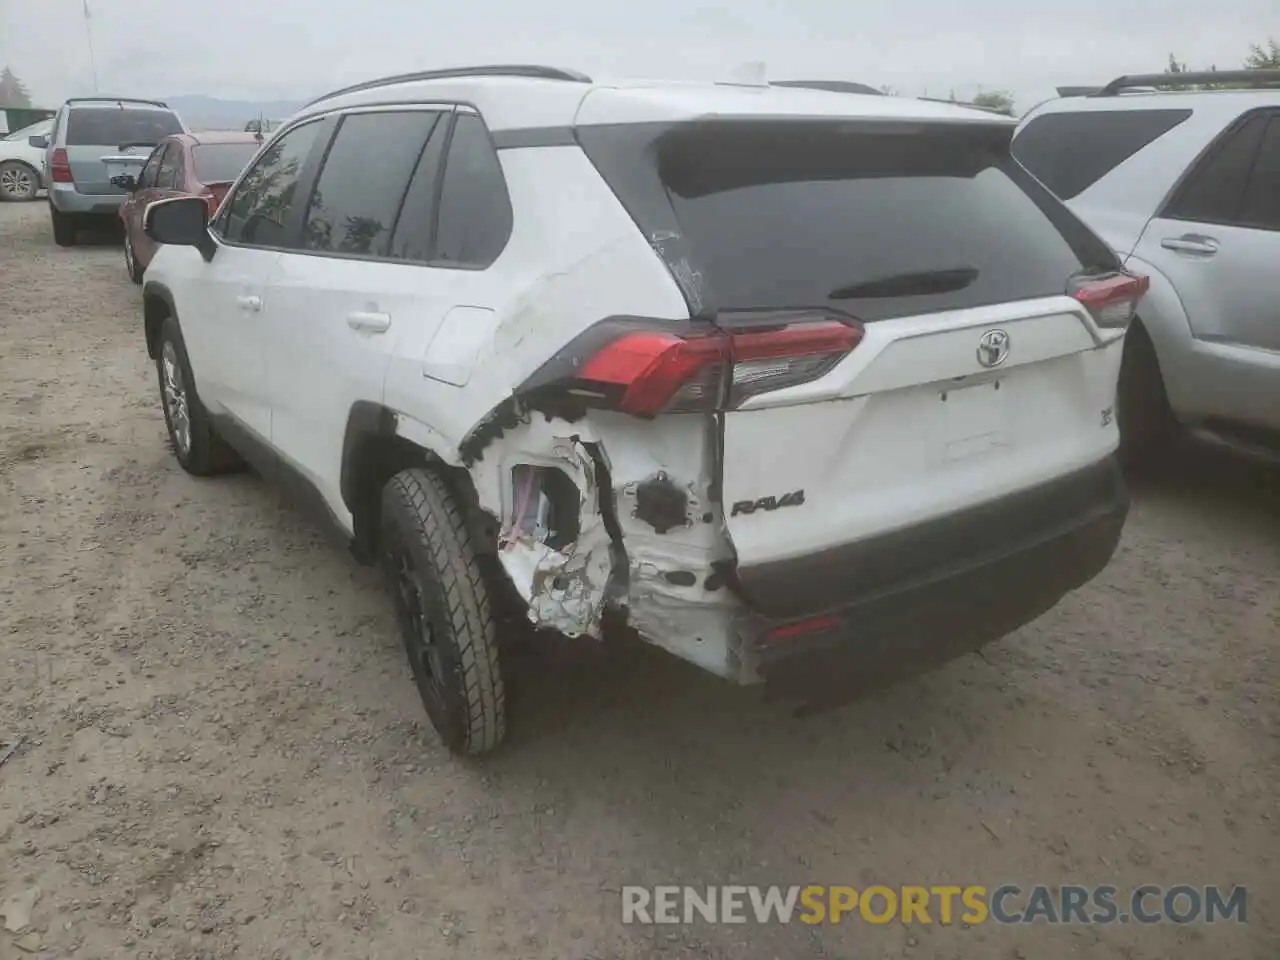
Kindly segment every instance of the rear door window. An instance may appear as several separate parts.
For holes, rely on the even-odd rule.
[[[1061,199],[1068,200],[1077,196],[1130,157],[1190,117],[1192,110],[1154,109],[1148,110],[1087,111],[1043,114],[1030,120],[1014,139],[1012,149],[1015,158]]]
[[[1170,219],[1210,224],[1239,224],[1246,219],[1244,210],[1246,191],[1269,121],[1268,113],[1255,113],[1226,133],[1199,161],[1176,191],[1163,216]]]
[[[192,149],[195,177],[200,182],[206,184],[234,181],[244,169],[257,151],[259,143],[217,143],[196,145]]]
[[[343,118],[326,157],[311,198],[303,228],[303,247],[309,250],[361,256],[386,257],[397,216],[425,144],[440,116],[433,111],[354,113]]]
[[[417,262],[428,262],[432,259],[440,172],[445,145],[448,139],[449,121],[443,117],[436,125],[420,157],[404,198],[388,254],[391,258]]]
[[[112,107],[81,107],[71,109],[68,116],[66,141],[68,146],[118,146],[126,144],[155,144],[166,136],[182,133],[183,129],[175,114],[167,110]]]
[[[1241,216],[1242,225],[1271,230],[1280,230],[1280,115],[1273,114],[1266,129],[1246,190]]]
[[[658,174],[676,221],[666,226],[632,203],[629,208],[651,238],[678,237],[693,262],[673,265],[673,272],[698,275],[694,300],[705,298],[717,309],[832,307],[866,321],[1062,294],[1070,277],[1085,268],[1115,268],[1115,255],[1008,155],[1008,128],[977,126],[900,127],[867,132],[848,124],[709,122],[678,127],[658,139]],[[635,144],[603,166],[624,179],[634,170]]]

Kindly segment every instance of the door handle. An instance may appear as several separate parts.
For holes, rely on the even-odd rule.
[[[347,314],[347,324],[354,330],[372,333],[381,333],[387,331],[391,324],[391,318],[389,314],[378,312],[355,312]]]
[[[1206,236],[1189,234],[1180,237],[1166,238],[1161,241],[1161,247],[1175,252],[1209,256],[1214,255],[1218,249],[1218,241]]]
[[[260,311],[262,304],[261,297],[254,295],[247,295],[243,296],[237,296],[235,301],[238,307],[249,312],[256,312]]]

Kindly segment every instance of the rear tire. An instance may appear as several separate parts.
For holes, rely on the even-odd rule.
[[[77,221],[73,215],[62,213],[51,205],[50,212],[54,240],[56,245],[66,248],[75,246],[77,241]]]
[[[1127,466],[1138,468],[1151,465],[1169,450],[1176,435],[1177,423],[1169,404],[1154,347],[1144,327],[1136,322],[1127,333],[1124,345],[1117,394],[1117,419],[1121,440],[1121,456]]]
[[[0,164],[0,200],[16,202],[27,202],[35,199],[40,186],[40,176],[31,166],[19,161],[7,161]]]
[[[171,316],[164,320],[160,333],[156,361],[163,411],[171,448],[182,469],[195,476],[209,476],[236,468],[241,462],[237,454],[218,434],[195,389],[195,382],[177,321]]]
[[[409,469],[395,475],[383,490],[380,549],[384,573],[394,602],[401,635],[420,696],[432,723],[447,748],[456,755],[475,756],[494,750],[505,738],[505,690],[499,662],[497,631],[489,593],[462,509],[440,475],[427,470]]]

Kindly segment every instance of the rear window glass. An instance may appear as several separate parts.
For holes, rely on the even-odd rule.
[[[256,143],[227,143],[225,144],[201,144],[194,147],[193,151],[196,179],[202,183],[208,184],[235,180],[248,164],[260,146]]]
[[[114,107],[96,108],[78,107],[69,112],[66,141],[68,146],[95,145],[120,145],[128,143],[157,143],[166,136],[184,132],[176,115],[169,111]]]
[[[1008,129],[943,127],[870,131],[831,125],[730,124],[696,124],[669,132],[658,142],[658,173],[674,215],[674,232],[655,222],[643,227],[679,275],[698,275],[698,294],[718,309],[832,307],[866,320],[970,307],[1064,293],[1069,277],[1085,268],[1114,268],[1114,254],[1008,156]],[[660,241],[675,233],[692,262],[682,265]]]
[[[1069,113],[1049,113],[1033,118],[1015,137],[1012,148],[1014,156],[1056,195],[1065,200],[1074,198],[1141,149],[1181,123],[1191,115],[1191,110],[1160,109],[1156,110],[1089,111]]]

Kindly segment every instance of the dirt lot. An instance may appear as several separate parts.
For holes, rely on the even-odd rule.
[[[139,296],[110,237],[66,252],[53,247],[44,203],[0,207],[0,743],[27,740],[0,772],[0,900],[40,888],[24,936],[0,931],[0,955],[109,958],[268,957],[841,958],[1280,957],[1280,709],[1280,476],[1197,454],[1157,485],[1139,488],[1122,547],[1106,574],[1030,627],[937,673],[842,710],[802,720],[646,649],[599,658],[531,657],[513,703],[511,746],[485,763],[459,763],[434,745],[376,580],[251,474],[200,483],[182,473],[166,449],[153,374],[142,345]],[[1125,926],[760,926],[623,927],[621,885],[677,883],[915,883],[1248,884],[1249,924]]]

